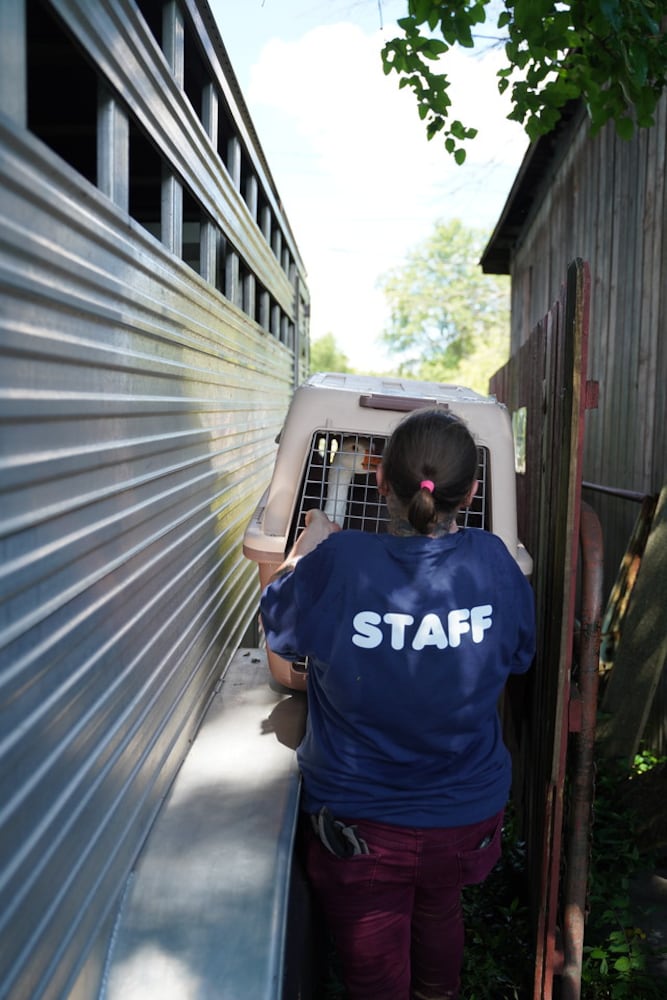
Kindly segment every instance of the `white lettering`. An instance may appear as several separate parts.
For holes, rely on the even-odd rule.
[[[420,624],[412,643],[412,648],[416,650],[421,650],[427,645],[434,645],[440,649],[445,649],[448,644],[447,638],[441,622],[438,616],[433,613],[425,615]]]
[[[354,616],[353,623],[354,628],[357,634],[353,634],[352,641],[356,646],[363,648],[374,648],[381,644],[383,639],[382,630],[377,627],[381,621],[381,617],[377,612],[371,611],[362,611]]]
[[[457,609],[449,612],[448,617],[448,632],[450,645],[454,648],[459,647],[462,635],[470,631],[470,625],[468,624],[470,617],[470,611],[467,609]]]
[[[493,607],[489,605],[477,606],[471,609],[471,634],[473,642],[477,643],[481,643],[484,637],[484,631],[491,628]]]
[[[470,635],[470,640],[476,644],[483,642],[485,634],[493,625],[493,605],[488,604],[466,609],[452,609],[447,616],[447,628],[436,613],[427,613],[416,626],[411,643],[412,650],[419,651],[432,645],[441,650],[460,647],[463,636]],[[354,616],[352,642],[358,647],[368,649],[376,648],[388,640],[392,650],[402,650],[410,640],[411,626],[415,625],[414,616],[396,611],[390,611],[381,616],[377,611],[363,609]],[[383,624],[388,627],[388,631],[382,629]]]
[[[395,650],[400,650],[404,648],[405,642],[405,627],[414,624],[414,617],[408,614],[394,613],[386,613],[383,619],[385,623],[391,625],[391,647]]]

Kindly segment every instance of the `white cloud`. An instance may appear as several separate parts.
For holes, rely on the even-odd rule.
[[[292,42],[276,38],[265,45],[253,67],[247,99],[308,271],[312,300],[311,336],[316,337],[331,331],[354,365],[381,368],[383,360],[375,340],[385,322],[384,301],[376,287],[378,276],[402,262],[409,248],[429,234],[437,218],[460,217],[471,225],[492,230],[526,145],[519,127],[506,121],[507,106],[497,93],[493,77],[501,56],[496,52],[472,58],[456,49],[446,56],[455,116],[479,129],[479,137],[469,146],[468,163],[459,168],[445,152],[440,139],[428,141],[411,91],[398,89],[397,76],[383,76],[379,51],[388,36],[379,32],[368,34],[355,24],[343,23],[314,28]]]

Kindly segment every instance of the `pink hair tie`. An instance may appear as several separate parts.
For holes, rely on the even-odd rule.
[[[427,489],[431,493],[433,493],[435,486],[432,480],[426,480],[421,481],[420,485],[420,489]]]

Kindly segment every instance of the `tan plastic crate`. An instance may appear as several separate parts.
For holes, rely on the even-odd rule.
[[[463,387],[410,380],[330,373],[313,375],[295,393],[280,437],[272,478],[245,532],[243,550],[246,557],[258,563],[260,584],[264,587],[303,527],[306,510],[316,507],[324,510],[343,527],[376,532],[387,530],[388,518],[386,505],[376,489],[374,470],[393,428],[412,409],[437,406],[447,409],[465,421],[479,447],[478,491],[471,507],[460,512],[458,524],[486,529],[501,537],[525,574],[531,574],[532,560],[517,537],[514,444],[508,411],[492,397],[485,397]],[[307,664],[288,662],[267,649],[270,670],[277,682],[294,689],[305,689]]]

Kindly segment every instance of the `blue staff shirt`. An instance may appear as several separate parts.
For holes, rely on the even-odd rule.
[[[445,537],[399,536],[352,531],[336,532],[300,560],[293,571],[270,584],[262,594],[261,613],[269,648],[289,660],[309,656],[307,729],[297,755],[303,778],[303,808],[314,813],[325,803],[335,815],[417,827],[459,826],[481,821],[503,809],[510,791],[511,761],[502,736],[497,704],[509,674],[527,671],[534,656],[534,601],[531,587],[500,538],[480,529],[462,529]]]

